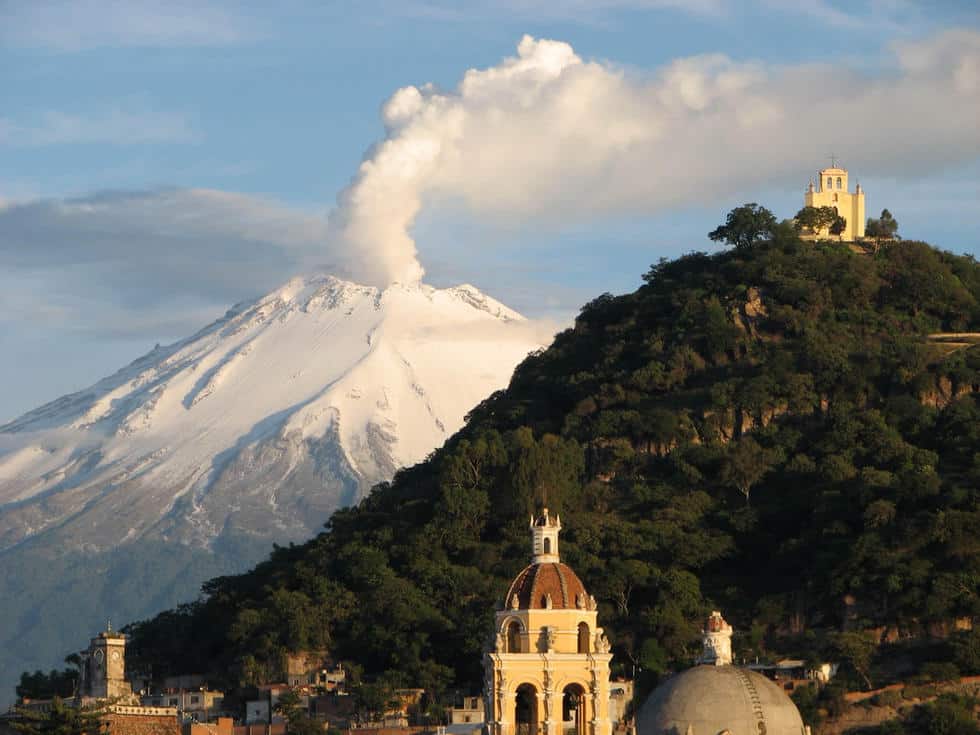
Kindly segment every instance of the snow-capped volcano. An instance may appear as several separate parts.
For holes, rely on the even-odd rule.
[[[182,342],[156,349],[90,388],[49,403],[0,428],[0,571],[30,568],[32,558],[60,570],[49,582],[24,580],[33,598],[75,586],[92,566],[77,562],[82,557],[100,560],[93,566],[111,577],[119,553],[131,559],[141,548],[178,549],[196,560],[164,574],[181,579],[180,591],[194,590],[209,572],[241,569],[265,554],[270,543],[304,539],[320,528],[335,508],[356,501],[371,484],[390,478],[397,468],[418,462],[461,427],[465,413],[493,391],[506,385],[515,365],[541,343],[522,316],[467,285],[441,290],[420,284],[394,285],[382,290],[323,276],[294,279],[262,299],[234,307],[222,318]],[[155,610],[104,591],[96,597],[99,605],[122,605],[124,609],[75,610],[83,620],[149,614]],[[0,576],[0,600],[12,594],[17,572]],[[200,554],[229,557],[220,563],[201,563]],[[75,630],[75,646],[92,631]],[[152,590],[173,581],[160,579],[147,583]],[[47,669],[57,659],[35,663]]]

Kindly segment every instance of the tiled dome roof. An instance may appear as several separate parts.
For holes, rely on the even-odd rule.
[[[510,609],[547,609],[546,598],[550,595],[552,609],[574,609],[587,603],[587,595],[583,584],[573,570],[563,563],[540,563],[528,565],[516,578],[510,587],[505,600],[505,606]],[[514,605],[515,596],[518,604]]]

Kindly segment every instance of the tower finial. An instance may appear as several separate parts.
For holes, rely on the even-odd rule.
[[[837,168],[837,157],[833,154],[832,153],[829,157],[831,162],[831,168]]]
[[[112,632],[111,619],[107,619],[107,633],[111,633]]]

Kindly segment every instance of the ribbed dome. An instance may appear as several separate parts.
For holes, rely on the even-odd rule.
[[[804,735],[804,726],[797,707],[776,683],[757,673],[730,665],[719,666],[703,665],[689,669],[670,678],[652,693],[640,709],[637,722],[637,735],[718,735],[726,730],[733,735]]]
[[[531,564],[518,575],[510,587],[505,600],[506,607],[510,609],[547,609],[546,599],[550,595],[552,609],[573,609],[587,605],[588,598],[583,584],[573,570],[565,564],[559,562]],[[513,604],[516,596],[517,604]]]

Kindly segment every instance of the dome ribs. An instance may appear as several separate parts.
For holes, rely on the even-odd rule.
[[[576,600],[579,595],[587,597],[584,586],[573,570],[562,562],[534,564],[529,565],[516,578],[509,588],[504,604],[511,609],[544,609],[546,605],[546,597],[550,595],[553,609],[572,609],[576,607]]]

